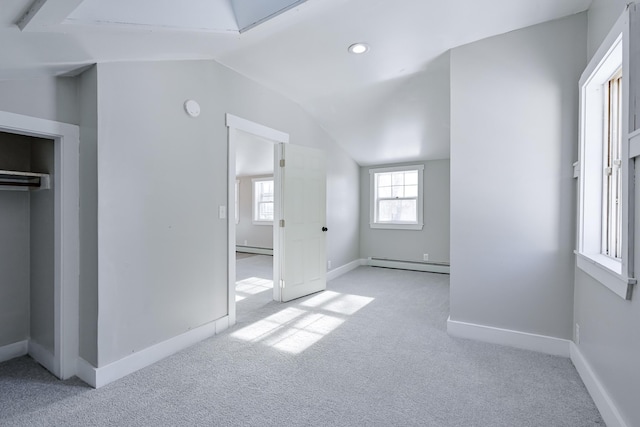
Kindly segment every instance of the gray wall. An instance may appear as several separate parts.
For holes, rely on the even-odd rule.
[[[30,226],[29,212],[30,208],[29,192],[0,190],[0,347],[28,339],[29,333],[30,244],[29,240]],[[0,169],[9,170],[28,171],[30,167],[30,138],[6,133],[0,133]]]
[[[588,12],[588,58],[591,58],[615,23],[622,13],[629,1],[625,0],[593,0]]]
[[[98,115],[97,106],[97,70],[95,66],[84,72],[79,78],[80,134],[79,156],[80,168],[79,173],[82,178],[79,182],[80,202],[79,216],[80,236],[79,321],[79,355],[88,362],[97,367],[97,333],[98,305],[98,200],[97,147],[97,119]]]
[[[51,120],[74,124],[79,124],[79,110],[77,102],[78,90],[77,78],[52,78],[0,81],[0,111],[6,111]]]
[[[449,234],[450,202],[449,198],[450,176],[450,164],[449,159],[432,161],[406,163],[408,164],[424,164],[424,226],[422,230],[397,230],[373,229],[369,227],[370,195],[370,178],[369,169],[374,168],[392,166],[397,165],[383,165],[371,167],[362,167],[360,171],[360,253],[362,258],[375,257],[409,261],[423,261],[423,253],[429,253],[429,261],[449,262]]]
[[[98,69],[98,229],[98,366],[102,366],[227,314],[227,221],[218,219],[218,207],[227,203],[227,132],[224,113],[230,113],[291,134],[291,143],[325,148],[329,156],[328,223],[336,232],[329,237],[328,251],[338,264],[358,259],[357,221],[358,167],[299,106],[269,90],[212,61],[182,61],[178,62],[122,63],[99,64]],[[196,119],[188,117],[183,110],[184,101],[191,98],[201,103],[202,114]],[[354,200],[334,213],[331,204],[338,193]]]
[[[273,227],[271,224],[267,225],[253,225],[253,202],[252,179],[268,177],[264,175],[254,176],[238,177],[239,182],[239,214],[239,222],[236,226],[236,245],[254,247],[260,248],[273,249]]]
[[[631,301],[625,301],[577,268],[575,278],[574,323],[580,324],[580,341],[577,345],[584,357],[591,366],[604,387],[610,395],[628,426],[640,425],[640,408],[636,397],[640,394],[640,370],[637,365],[640,351],[640,293],[636,287]],[[594,53],[624,8],[624,1],[595,0],[589,14],[589,26],[590,56]],[[640,264],[640,187],[636,181],[635,231],[635,258],[636,272]]]
[[[454,49],[451,53],[451,280],[450,317],[454,320],[568,339],[572,337],[574,219],[575,207],[573,192],[572,163],[576,158],[578,103],[577,81],[586,63],[586,13],[513,32]]]

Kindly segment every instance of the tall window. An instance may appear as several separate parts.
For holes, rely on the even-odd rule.
[[[635,280],[630,274],[633,270],[628,254],[631,238],[625,220],[632,205],[632,193],[629,186],[629,175],[633,173],[625,141],[629,140],[624,128],[628,121],[628,106],[625,102],[627,89],[624,61],[622,25],[623,20],[619,20],[615,30],[610,33],[587,67],[580,80],[580,152],[574,175],[579,178],[578,240],[576,254],[577,267],[624,299],[630,298],[632,286]]]
[[[622,202],[621,198],[622,184],[622,157],[622,72],[620,68],[605,85],[605,95],[604,99],[606,112],[605,121],[605,140],[603,158],[603,216],[602,239],[602,253],[613,258],[620,259],[622,255],[621,246]]]
[[[371,202],[370,211],[370,225],[372,228],[423,229],[423,206],[422,187],[424,165],[413,165],[387,168],[370,169]]]
[[[272,178],[262,178],[258,179],[253,179],[253,201],[254,199],[253,208],[254,213],[253,216],[253,222],[257,224],[270,224],[273,222],[274,214],[274,182]]]

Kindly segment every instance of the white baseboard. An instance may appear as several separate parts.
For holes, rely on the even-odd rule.
[[[8,361],[8,360],[28,354],[28,341],[24,340],[16,343],[5,345],[0,347],[0,362]]]
[[[332,280],[353,270],[360,266],[365,265],[367,261],[364,259],[358,259],[336,268],[328,271],[326,276],[326,280],[328,281]]]
[[[573,363],[602,417],[608,427],[627,427],[627,426],[616,406],[606,390],[587,361],[582,354],[578,346],[571,342],[570,349],[570,356]]]
[[[60,375],[56,366],[55,365],[55,358],[54,354],[50,351],[44,348],[43,346],[32,340],[28,340],[28,353],[31,357],[48,370],[55,375],[59,377]]]
[[[264,255],[273,255],[273,249],[263,248],[245,246],[241,246],[237,245],[236,247],[236,251],[238,252],[247,253],[259,254]]]
[[[225,330],[229,325],[229,318],[226,316],[219,319],[142,350],[100,368],[96,368],[80,357],[77,361],[77,376],[93,387],[99,388],[143,368],[148,366],[191,346],[201,341]]]
[[[393,260],[389,260],[370,258],[366,260],[368,266],[392,268],[408,270],[437,273],[450,274],[450,266],[445,264],[430,263],[424,262],[412,262]]]
[[[76,373],[77,377],[92,387],[96,388],[96,377],[97,369],[83,358],[78,357],[76,364]]]
[[[570,345],[571,341],[553,337],[534,334],[482,325],[456,321],[449,318],[447,321],[447,332],[452,336],[497,344],[554,355],[566,357],[570,357]]]

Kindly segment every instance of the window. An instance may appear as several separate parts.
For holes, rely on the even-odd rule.
[[[629,161],[626,127],[628,106],[624,101],[627,90],[623,52],[623,17],[616,25],[616,30],[610,33],[587,67],[580,80],[580,137],[579,158],[574,175],[578,177],[578,234],[576,254],[577,266],[618,295],[626,299],[630,299],[632,286],[636,282],[628,273],[633,270],[627,255],[631,239],[626,219],[633,202],[628,176],[633,173],[633,163]]]
[[[253,220],[254,224],[272,224],[274,216],[274,182],[272,178],[261,178],[257,179],[253,179],[253,205],[254,209]]]
[[[370,169],[370,187],[371,191],[370,222],[371,228],[405,229],[414,230],[421,230],[423,226],[423,175],[424,165],[419,165]]]

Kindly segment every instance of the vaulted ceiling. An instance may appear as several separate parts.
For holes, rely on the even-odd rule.
[[[167,2],[151,0],[3,0],[0,10],[0,79],[16,79],[65,74],[97,62],[138,60],[191,59],[213,59],[281,93],[303,107],[361,165],[444,158],[449,157],[449,62],[447,52],[452,48],[489,37],[584,11],[592,0],[306,0],[199,0]],[[354,42],[366,42],[371,48],[365,55],[353,55],[346,48]]]

